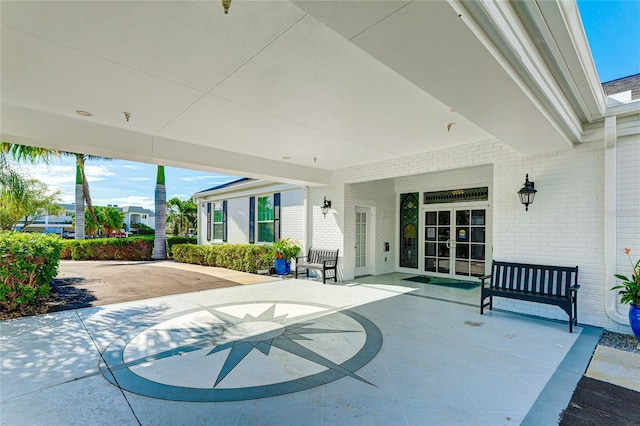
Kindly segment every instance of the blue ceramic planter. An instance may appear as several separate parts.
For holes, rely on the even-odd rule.
[[[635,305],[631,303],[629,311],[629,319],[632,330],[636,338],[640,341],[640,306]]]
[[[274,266],[276,272],[279,276],[288,275],[290,271],[290,261],[286,261],[285,259],[279,258],[280,259],[275,259]]]

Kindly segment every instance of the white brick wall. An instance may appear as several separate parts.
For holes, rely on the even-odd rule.
[[[281,234],[282,238],[290,238],[298,242],[304,252],[306,248],[305,242],[306,240],[306,189],[299,189],[298,190],[286,191],[281,192]]]
[[[618,141],[616,155],[616,196],[617,200],[616,219],[617,232],[616,251],[616,272],[628,277],[631,275],[632,267],[628,257],[624,253],[625,248],[631,248],[631,259],[636,262],[640,256],[640,137],[636,137]],[[614,279],[609,281],[609,286],[615,285],[620,282]],[[621,306],[618,311],[626,313],[628,306]],[[629,332],[630,327],[625,327],[620,330]],[[618,324],[613,322],[608,328],[613,328]]]
[[[343,230],[345,221],[344,215],[345,209],[345,190],[343,184],[338,184],[320,188],[311,188],[309,192],[312,209],[310,220],[310,226],[312,230],[309,243],[311,247],[329,249],[339,249],[338,279],[343,280],[345,244],[345,234]],[[323,204],[324,197],[332,202],[332,207],[330,212],[324,218],[319,207]]]
[[[356,217],[356,207],[370,208],[367,225],[373,227],[371,231],[375,237],[370,243],[372,265],[371,273],[378,274],[393,272],[395,268],[395,202],[394,181],[391,179],[353,184],[346,184],[345,195],[344,229],[345,235],[344,266],[345,279],[352,279],[355,266],[355,239],[356,229],[355,225]],[[384,252],[384,242],[390,243],[390,252]]]
[[[348,185],[395,177],[395,191],[399,192],[450,189],[476,182],[480,187],[490,181],[491,204],[493,215],[493,259],[508,260],[580,267],[579,320],[584,323],[613,328],[605,310],[605,292],[603,228],[604,218],[604,150],[602,142],[585,143],[569,150],[546,155],[526,157],[500,141],[492,140],[414,156],[336,171],[333,176],[334,188],[346,184],[344,221],[337,226],[323,232],[334,232],[338,238],[344,229],[345,246],[352,247],[351,213],[359,198],[367,200],[368,186]],[[637,196],[620,195],[638,202],[637,155],[638,140],[620,143],[621,156],[629,160],[626,166],[620,166],[620,186]],[[496,299],[498,307],[554,318],[566,319],[566,314],[557,307],[500,299]],[[523,186],[526,172],[538,191],[535,201],[526,213],[516,193]],[[625,220],[618,223],[625,231],[638,237],[637,204],[634,209],[625,213]],[[388,193],[381,191],[370,202],[376,206],[385,202]],[[349,258],[345,263],[345,277],[349,278],[353,272],[353,263]],[[488,170],[492,170],[492,177],[488,180]],[[430,173],[425,181],[425,176],[414,176]]]

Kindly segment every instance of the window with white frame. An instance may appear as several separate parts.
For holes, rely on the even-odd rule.
[[[257,242],[274,242],[274,196],[272,195],[257,197],[258,204],[257,209]]]
[[[223,202],[213,203],[212,228],[213,226],[213,240],[223,240],[223,231],[224,227],[223,216]]]

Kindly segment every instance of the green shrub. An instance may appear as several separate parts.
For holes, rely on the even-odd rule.
[[[190,244],[177,244],[173,246],[173,259],[179,262],[202,265],[206,265],[206,259],[208,250],[209,252],[209,247]]]
[[[12,311],[23,305],[31,303],[40,297],[48,297],[52,280],[57,274],[60,255],[62,248],[62,241],[58,236],[52,235],[19,233],[13,232],[0,232],[0,308],[4,311]]]
[[[215,266],[244,272],[255,273],[259,270],[268,269],[273,266],[273,249],[268,246],[260,246],[249,244],[229,244],[209,246],[200,246],[188,244],[180,244],[173,247],[173,256],[176,261],[180,262],[211,266]]]
[[[138,235],[125,238],[104,238],[92,240],[64,240],[60,258],[62,259],[85,260],[150,260],[153,256],[154,235]],[[172,256],[172,249],[175,244],[197,244],[197,238],[193,237],[177,237],[169,236],[166,238],[167,244],[167,253]],[[147,247],[151,247],[151,254],[147,254]]]
[[[138,237],[134,238],[104,238],[92,240],[76,240],[68,242],[72,260],[128,260],[133,261],[153,259],[153,239]]]
[[[167,252],[168,256],[173,256],[173,252],[172,249],[174,245],[181,244],[197,244],[197,237],[188,237],[170,236],[166,236],[167,248]]]
[[[60,259],[64,259],[67,260],[71,259],[71,245],[72,245],[74,241],[72,240],[63,240],[62,247],[60,255]]]

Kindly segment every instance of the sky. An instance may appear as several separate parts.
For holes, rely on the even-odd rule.
[[[640,73],[640,0],[579,0],[578,5],[596,67],[601,83],[635,74]],[[86,172],[94,205],[140,206],[154,210],[154,197],[156,170],[156,165],[118,160],[111,161],[87,161]],[[185,200],[197,192],[237,179],[238,177],[167,167],[165,167],[167,200],[175,197]],[[21,166],[31,177],[45,182],[52,191],[60,191],[61,203],[73,203],[75,198],[75,159],[52,160],[48,166],[44,164]]]
[[[85,164],[85,170],[93,204],[99,206],[113,205],[124,206],[139,206],[154,210],[154,200],[157,166],[152,164],[115,160],[110,161],[88,160]],[[48,164],[40,163],[35,165],[27,164],[13,164],[31,178],[37,179],[45,183],[51,191],[60,191],[61,203],[75,203],[75,158],[60,158],[51,160]],[[239,177],[169,167],[165,167],[165,184],[168,200],[175,197],[185,201],[195,193],[236,179]]]
[[[640,0],[607,0],[603,1],[597,0],[578,0],[578,6],[585,31],[599,76],[602,83],[640,73]]]

